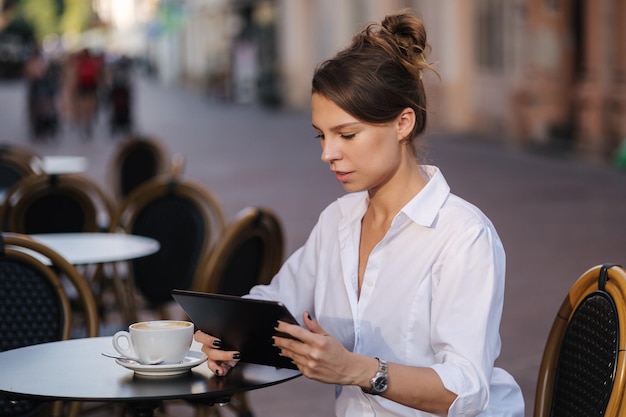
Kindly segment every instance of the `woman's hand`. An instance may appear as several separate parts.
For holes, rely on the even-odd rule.
[[[274,336],[274,343],[281,351],[281,355],[290,358],[304,376],[325,383],[348,385],[356,385],[363,384],[363,380],[368,382],[368,376],[363,372],[361,360],[377,362],[370,358],[361,357],[350,352],[340,343],[325,332],[318,322],[311,317],[309,313],[305,312],[303,318],[306,328],[280,321],[275,329],[279,332],[289,334],[293,339],[278,336]],[[374,374],[369,368],[365,365],[365,369]]]
[[[206,354],[208,359],[207,363],[210,370],[217,376],[225,376],[239,361],[240,357],[240,353],[236,351],[224,351],[220,349],[221,345],[221,341],[218,339],[199,330],[194,334],[194,339],[198,342],[202,343],[202,352]]]

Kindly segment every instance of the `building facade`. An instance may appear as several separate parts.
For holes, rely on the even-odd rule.
[[[525,5],[526,41],[527,59],[523,63],[523,70],[512,92],[512,134],[519,141],[534,141],[549,144],[556,141],[582,155],[603,159],[610,158],[626,135],[626,2],[619,0],[529,0]]]
[[[474,133],[517,146],[554,148],[600,159],[610,158],[626,134],[626,1],[620,0],[229,0],[149,0],[157,3],[156,11],[148,38],[146,52],[162,79],[206,89],[220,98],[246,103],[253,102],[293,109],[308,109],[310,97],[310,80],[315,66],[347,44],[355,32],[369,22],[381,20],[385,15],[407,7],[415,9],[424,19],[432,48],[429,60],[435,64],[440,77],[430,74],[425,79],[429,90],[430,132]]]

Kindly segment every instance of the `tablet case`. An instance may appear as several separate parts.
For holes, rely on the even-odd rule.
[[[299,324],[282,303],[274,301],[257,300],[226,295],[174,289],[172,293],[173,298],[183,309],[198,329],[222,340],[222,350],[235,350],[241,352],[241,361],[283,368],[297,369],[290,359],[279,355],[279,349],[273,346],[272,336],[280,334],[274,328],[278,320],[294,324]]]

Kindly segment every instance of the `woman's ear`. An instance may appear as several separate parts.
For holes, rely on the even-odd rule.
[[[415,111],[411,108],[405,108],[397,118],[398,140],[401,141],[406,140],[410,135],[415,125],[416,119]]]

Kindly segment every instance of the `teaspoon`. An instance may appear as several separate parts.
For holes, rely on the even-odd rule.
[[[105,352],[100,353],[106,357],[117,359],[126,363],[132,364],[145,365],[157,365],[163,362],[163,360],[159,360],[146,363],[143,363],[139,361],[122,356],[117,355]]]

